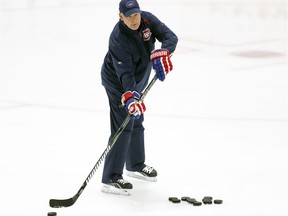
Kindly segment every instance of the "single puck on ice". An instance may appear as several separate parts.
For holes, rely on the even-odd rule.
[[[48,216],[56,216],[58,214],[55,212],[48,212]]]
[[[204,204],[212,204],[212,199],[207,199],[203,198],[202,201]]]
[[[181,201],[181,200],[177,198],[178,199],[172,199],[171,201],[174,203],[180,203]]]
[[[169,201],[171,201],[179,198],[175,197],[169,197]]]
[[[214,204],[222,204],[223,202],[223,200],[217,199],[215,199],[214,202]]]
[[[182,201],[176,197],[169,197],[169,201],[173,202],[174,203],[179,203]]]

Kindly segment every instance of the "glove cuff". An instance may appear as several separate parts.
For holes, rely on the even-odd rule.
[[[170,54],[169,50],[165,49],[159,49],[155,50],[151,53],[150,58],[151,62],[152,61],[155,59],[166,56],[169,56]]]

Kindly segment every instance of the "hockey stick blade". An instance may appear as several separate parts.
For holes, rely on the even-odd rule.
[[[60,200],[61,199],[50,199],[49,203],[50,207],[55,208],[69,207],[71,206],[75,203],[79,196],[77,193],[76,196],[75,194],[72,198]]]
[[[85,188],[87,184],[87,183],[86,179],[85,181],[82,185],[78,192],[71,198],[67,199],[50,199],[49,202],[50,207],[55,208],[69,207],[73,205],[77,200]]]

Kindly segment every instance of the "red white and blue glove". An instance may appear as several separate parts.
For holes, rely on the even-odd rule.
[[[121,102],[122,104],[133,118],[138,119],[139,119],[142,114],[146,111],[146,107],[143,101],[139,101],[140,97],[140,95],[138,92],[134,91],[128,91],[124,93],[121,98]]]
[[[170,54],[169,50],[165,49],[157,49],[151,52],[150,58],[153,63],[153,68],[156,72],[156,75],[159,80],[164,81],[167,74],[171,71],[172,71],[173,67],[170,57],[171,52]]]

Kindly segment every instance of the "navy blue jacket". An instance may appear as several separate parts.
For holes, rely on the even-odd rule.
[[[155,48],[156,39],[161,42],[161,48],[168,49],[171,53],[175,50],[178,40],[177,36],[163,23],[155,16],[151,12],[142,11],[141,16],[141,24],[138,30],[131,30],[120,20],[115,26],[109,38],[109,49],[104,59],[101,71],[101,77],[103,86],[109,91],[122,94],[127,91],[131,90],[132,91],[136,90],[140,93],[144,89],[148,82],[152,67],[152,64],[150,60],[150,54]]]

